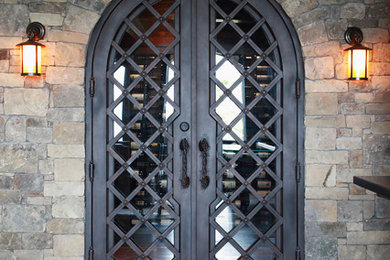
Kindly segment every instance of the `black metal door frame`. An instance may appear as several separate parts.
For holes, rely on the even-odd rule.
[[[96,174],[96,169],[105,173],[106,161],[97,158],[106,158],[106,149],[105,145],[98,147],[94,140],[105,140],[106,134],[105,117],[97,117],[96,113],[106,109],[104,91],[99,91],[99,86],[105,86],[106,77],[105,73],[98,73],[100,68],[107,63],[110,45],[119,26],[132,9],[143,1],[138,0],[132,1],[114,0],[106,8],[91,35],[88,47],[86,70],[86,151],[86,197],[85,256],[90,259],[101,259],[106,254],[105,225],[104,221],[99,223],[96,219],[105,220],[105,203],[100,203],[106,199],[105,175]],[[290,146],[296,148],[291,157],[285,158],[297,166],[293,169],[289,169],[288,176],[295,176],[283,185],[290,187],[289,194],[295,194],[294,203],[283,203],[287,207],[293,207],[298,210],[288,209],[296,213],[290,226],[294,228],[291,232],[296,235],[296,242],[288,244],[286,249],[289,255],[284,255],[285,259],[290,259],[293,251],[296,259],[304,259],[303,249],[304,245],[304,182],[303,178],[304,152],[303,146],[304,130],[304,97],[300,94],[304,92],[303,87],[304,71],[301,48],[297,34],[290,20],[279,4],[272,0],[250,0],[251,5],[270,12],[261,12],[276,33],[282,50],[286,51],[288,62],[292,67],[285,71],[285,79],[289,82],[288,90],[284,86],[284,91],[290,91],[289,95],[295,96],[295,110],[287,111],[291,117],[295,119],[295,123],[291,122],[288,128],[296,132],[296,138],[288,140]],[[208,84],[198,86],[199,82],[209,82],[208,78],[201,78],[208,75],[208,66],[198,66],[204,62],[208,63],[208,55],[203,54],[208,48],[208,37],[201,38],[196,35],[209,34],[204,22],[209,22],[206,1],[182,1],[182,16],[191,17],[188,21],[199,21],[186,24],[181,28],[187,28],[181,32],[183,45],[192,46],[191,49],[181,49],[182,59],[190,64],[186,71],[181,72],[182,81],[186,80],[191,85],[192,95],[191,100],[195,100],[195,93],[208,96],[207,91]],[[202,190],[198,180],[194,179],[191,191],[184,199],[191,201],[190,205],[194,210],[187,209],[189,218],[181,221],[188,221],[184,225],[190,228],[192,232],[182,232],[181,235],[192,242],[181,248],[183,252],[189,252],[183,259],[208,259],[208,250],[197,250],[198,241],[209,236],[208,232],[203,232],[198,228],[208,224],[208,218],[200,217],[199,212],[209,208],[202,208],[202,203],[196,203],[210,196],[213,189]],[[174,128],[179,129],[179,123],[183,121],[190,121],[192,126],[197,126],[197,134],[193,133],[189,138],[191,147],[196,147],[200,139],[209,133],[202,128],[205,122],[211,122],[210,118],[190,116],[192,111],[196,111],[196,107],[203,104],[197,98],[198,102],[186,102],[180,113],[185,116],[176,121]],[[198,177],[201,167],[200,154],[194,151],[190,156],[190,161],[197,162],[197,167],[191,171]],[[209,172],[215,172],[214,168],[209,168]],[[175,149],[180,145],[175,141]],[[204,52],[199,55],[198,50]],[[209,155],[212,159],[213,151]]]

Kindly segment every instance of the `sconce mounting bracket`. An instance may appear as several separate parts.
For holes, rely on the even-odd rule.
[[[27,27],[26,32],[29,39],[29,40],[38,41],[44,38],[45,34],[45,28],[41,23],[37,22],[31,22]]]
[[[348,28],[345,33],[344,36],[346,42],[351,45],[360,45],[363,40],[363,34],[360,28],[356,27],[348,27]]]

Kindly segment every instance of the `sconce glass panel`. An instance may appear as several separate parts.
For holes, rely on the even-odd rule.
[[[361,48],[363,49],[353,48],[354,47],[347,49],[348,53],[348,76],[350,80],[367,80],[368,78],[368,67],[369,55],[369,51],[370,50]]]
[[[21,52],[22,70],[22,75],[33,76],[37,76],[41,75],[41,45],[33,44],[21,44],[20,47]]]

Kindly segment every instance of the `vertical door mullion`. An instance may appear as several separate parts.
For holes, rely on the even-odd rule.
[[[180,27],[180,52],[177,48],[175,52],[175,56],[180,58],[174,62],[179,62],[180,78],[180,83],[175,84],[176,103],[180,108],[180,115],[175,121],[173,125],[173,135],[174,141],[173,152],[174,158],[173,162],[174,190],[174,199],[180,204],[180,232],[176,238],[174,243],[178,242],[181,254],[179,259],[190,259],[191,251],[191,238],[192,232],[188,232],[191,228],[191,211],[192,190],[191,188],[194,184],[194,180],[190,179],[190,186],[184,189],[181,184],[182,172],[183,155],[180,149],[180,143],[182,139],[186,138],[190,144],[187,159],[187,174],[191,177],[193,165],[190,159],[195,148],[192,146],[190,141],[194,132],[192,125],[190,124],[192,115],[191,113],[192,109],[190,99],[191,101],[191,1],[181,1],[181,5],[177,12],[180,12],[179,19],[176,18],[175,25]],[[180,123],[189,123],[190,127],[188,131],[181,130]]]
[[[196,76],[197,80],[196,91],[197,95],[196,99],[197,105],[197,120],[198,124],[196,125],[197,133],[197,145],[201,139],[206,139],[209,145],[207,164],[207,173],[210,178],[210,182],[207,188],[203,189],[200,183],[202,164],[201,153],[197,147],[197,162],[198,169],[196,173],[197,179],[197,220],[196,222],[198,226],[197,231],[197,255],[196,259],[210,259],[209,252],[209,242],[210,238],[209,227],[209,206],[216,196],[216,187],[215,183],[216,179],[216,124],[209,114],[210,101],[209,70],[210,62],[209,39],[209,0],[201,0],[197,2],[197,32],[197,52],[196,56],[197,66],[197,72]]]

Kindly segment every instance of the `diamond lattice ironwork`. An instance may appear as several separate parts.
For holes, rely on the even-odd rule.
[[[108,226],[113,234],[114,242],[107,255],[110,259],[126,253],[134,259],[143,258],[152,259],[162,253],[172,258],[179,257],[179,245],[174,242],[179,233],[179,206],[173,198],[172,177],[172,147],[173,141],[171,125],[180,113],[178,97],[179,72],[177,51],[179,47],[180,36],[174,22],[178,18],[180,1],[163,0],[153,4],[144,0],[125,20],[113,42],[107,77],[111,100],[107,108],[107,115],[113,132],[107,144],[107,150],[112,162],[107,187],[113,197],[107,219]]]
[[[215,246],[211,248],[211,255],[218,259],[257,259],[256,256],[265,253],[281,256],[281,245],[276,242],[275,237],[279,233],[275,231],[282,228],[283,219],[280,213],[280,204],[270,203],[281,197],[276,195],[281,193],[282,183],[278,157],[283,148],[279,129],[283,111],[281,104],[281,89],[282,70],[280,66],[278,43],[274,39],[264,18],[246,1],[228,4],[222,1],[213,0],[209,2],[215,14],[211,23],[216,26],[210,32],[210,41],[215,50],[215,58],[212,62],[210,73],[212,98],[209,112],[219,126],[217,141],[218,150],[217,189],[217,198],[210,206],[210,224],[215,233]],[[257,247],[268,248],[259,251]]]

